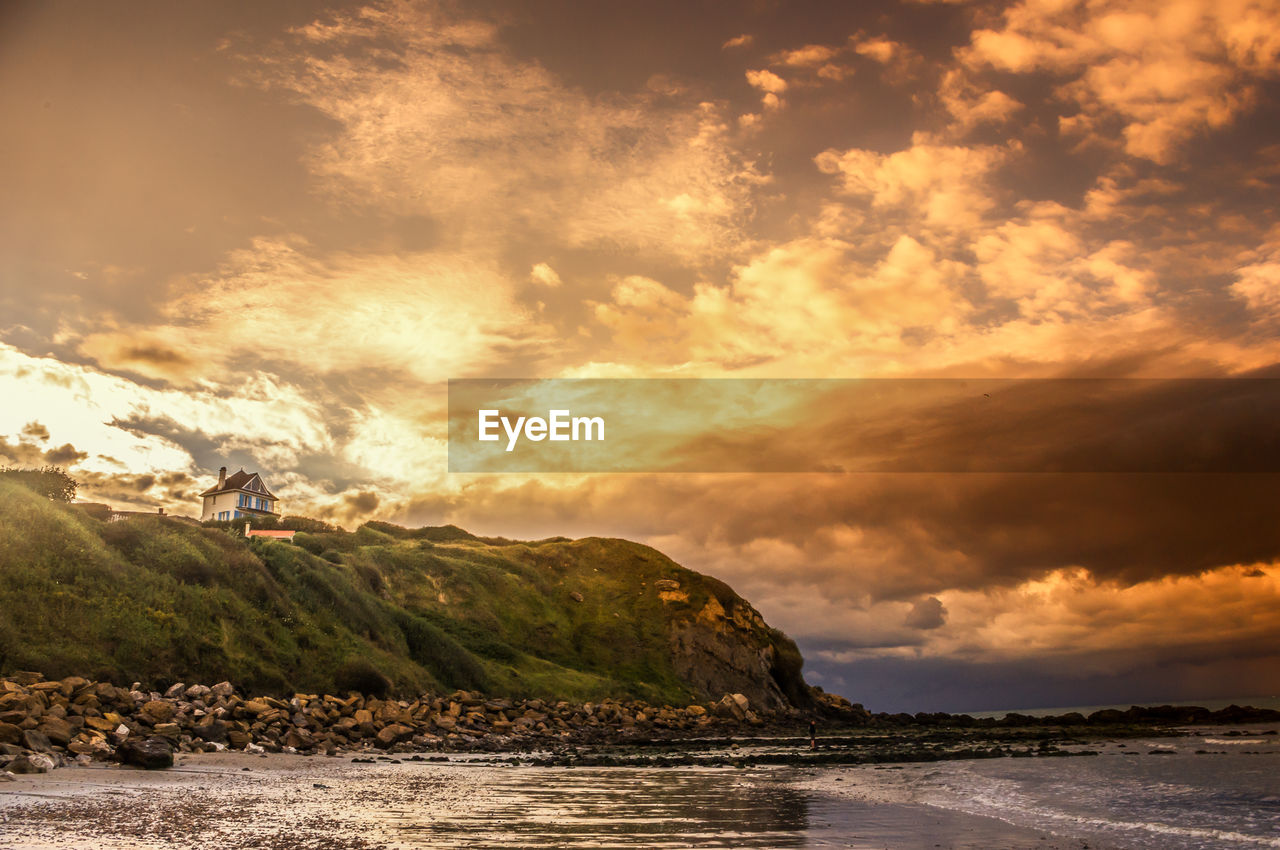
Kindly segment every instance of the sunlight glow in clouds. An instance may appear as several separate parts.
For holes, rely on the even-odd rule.
[[[7,206],[0,243],[0,464],[66,459],[86,498],[184,513],[220,464],[260,466],[290,510],[354,524],[372,517],[510,536],[594,533],[638,537],[735,585],[777,626],[796,633],[823,676],[856,687],[865,659],[898,659],[895,675],[910,679],[913,660],[1000,665],[1022,644],[1107,669],[1138,669],[1194,642],[1207,657],[1276,635],[1275,575],[1273,552],[1249,484],[1215,492],[1221,511],[1186,489],[1129,484],[915,479],[894,484],[786,478],[449,477],[445,470],[444,381],[460,377],[1231,376],[1280,363],[1280,156],[1273,137],[1280,72],[1280,9],[1265,0],[1021,0],[998,9],[963,3],[830,4],[807,14],[742,2],[706,10],[665,4],[578,20],[499,1],[484,8],[399,0],[335,9],[315,6],[190,15],[182,7],[64,12],[34,4],[13,22],[0,62]],[[1235,530],[1217,543],[1196,518]],[[1108,660],[1106,641],[1132,644]]]

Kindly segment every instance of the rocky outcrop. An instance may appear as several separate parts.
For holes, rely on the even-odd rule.
[[[708,695],[731,693],[744,694],[757,707],[778,711],[791,706],[807,706],[809,692],[800,674],[800,656],[793,642],[780,633],[769,628],[756,610],[740,597],[726,594],[725,602],[713,594],[691,618],[673,620],[670,625],[670,642],[674,667],[679,676],[701,694]],[[675,600],[681,592],[676,581],[657,582],[657,589],[664,601]]]

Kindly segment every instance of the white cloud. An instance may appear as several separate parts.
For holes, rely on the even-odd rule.
[[[551,288],[558,287],[563,283],[558,273],[547,263],[537,263],[532,267],[530,276],[533,281],[544,286]]]

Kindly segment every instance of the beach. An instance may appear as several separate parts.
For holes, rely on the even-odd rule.
[[[511,754],[387,755],[360,761],[337,757],[231,752],[182,755],[171,770],[146,771],[104,764],[63,768],[43,775],[21,776],[0,785],[0,848],[159,848],[199,844],[230,848],[569,847],[791,847],[1115,850],[1126,848],[1247,848],[1280,846],[1280,763],[1280,745],[1263,730],[1200,729],[1180,738],[1131,739],[1093,744],[1098,756],[1074,758],[1006,758],[884,765],[758,765],[742,767],[538,767]]]
[[[396,759],[365,765],[338,758],[228,753],[189,755],[173,770],[152,772],[107,766],[73,767],[38,776],[20,777],[0,790],[0,848],[161,848],[199,843],[228,848],[277,848],[522,847],[832,847],[1067,848],[1082,845],[985,817],[914,804],[843,798],[804,788],[803,781],[817,778],[791,768],[571,769],[505,767],[486,762],[414,763]]]

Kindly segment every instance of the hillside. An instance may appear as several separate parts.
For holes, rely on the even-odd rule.
[[[0,485],[0,675],[29,668],[57,678],[70,675],[159,686],[178,681],[231,681],[254,692],[415,692],[469,689],[500,696],[590,700],[611,696],[681,704],[740,691],[761,707],[808,703],[799,653],[791,639],[768,627],[752,607],[723,583],[684,568],[649,547],[618,539],[519,541],[481,539],[453,527],[415,530],[373,522],[354,531],[296,535],[296,544],[242,538],[222,529],[200,528],[156,516],[107,523],[9,482]]]

